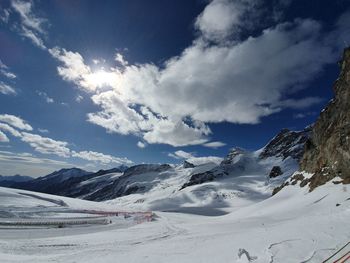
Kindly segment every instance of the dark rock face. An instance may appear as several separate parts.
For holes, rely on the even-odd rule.
[[[142,185],[143,183],[139,181],[138,176],[143,174],[154,173],[162,173],[173,168],[168,164],[142,164],[140,165],[136,165],[126,169],[122,175],[114,180],[112,183],[102,187],[92,193],[85,196],[84,199],[96,201],[103,201],[140,192],[147,191],[146,186]]]
[[[15,182],[9,186],[9,187],[27,190],[45,193],[52,194],[59,194],[72,184],[78,181],[82,180],[82,178],[86,178],[93,174],[78,168],[70,168],[68,169],[63,169],[54,172],[48,175],[31,180],[27,182]]]
[[[310,190],[325,183],[333,178],[337,176],[341,177],[345,183],[350,181],[350,47],[344,51],[343,59],[340,63],[341,70],[340,75],[334,85],[334,89],[335,97],[321,113],[318,119],[312,129],[312,133],[310,138],[306,143],[305,152],[301,161],[301,169],[310,173],[315,173],[310,180]]]
[[[207,182],[212,181],[218,176],[212,171],[207,171],[207,172],[195,174],[191,176],[190,180],[181,187],[181,189],[183,189],[190,186],[195,185],[201,184]]]
[[[235,148],[233,148],[220,164],[221,166],[230,165],[234,162],[235,158],[236,157],[245,153],[246,151],[244,149],[237,147]]]
[[[269,175],[270,178],[274,178],[279,176],[283,174],[282,170],[281,170],[280,166],[273,166],[273,167],[270,172]]]
[[[262,159],[275,156],[278,157],[283,157],[283,159],[290,157],[297,160],[300,160],[304,152],[304,143],[308,140],[311,127],[307,127],[302,131],[291,131],[287,129],[284,129],[269,142],[264,148],[264,149],[259,156]]]
[[[18,175],[8,176],[4,176],[0,175],[0,186],[7,187],[12,187],[12,185],[18,184],[26,182],[27,183],[35,179],[33,177]]]
[[[188,168],[194,168],[195,166],[195,165],[187,161],[184,161],[183,166],[183,168],[187,169]]]
[[[124,175],[122,176],[134,175],[141,174],[147,172],[162,172],[170,169],[172,167],[168,164],[160,164],[162,165],[156,164],[139,164],[141,165],[137,165],[130,167],[124,171]]]

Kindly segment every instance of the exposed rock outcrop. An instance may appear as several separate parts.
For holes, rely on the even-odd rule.
[[[222,166],[227,165],[231,165],[237,161],[239,157],[246,153],[247,152],[243,149],[238,147],[234,147],[236,148],[231,149],[227,156],[224,158],[220,165]]]
[[[187,161],[184,161],[183,164],[183,168],[187,169],[188,168],[194,168],[195,166],[195,165]]]
[[[280,166],[273,166],[269,174],[269,178],[274,178],[279,176],[283,174],[283,173]]]
[[[285,160],[288,156],[299,161],[303,155],[304,151],[304,143],[308,140],[311,127],[308,127],[301,131],[291,131],[288,129],[284,129],[279,132],[264,148],[262,152],[260,153],[259,157],[262,159],[274,156],[281,157]]]
[[[350,48],[347,48],[344,52],[342,61],[340,63],[341,70],[339,78],[335,81],[334,88],[335,98],[331,100],[325,109],[321,113],[312,130],[310,139],[305,143],[305,152],[301,161],[301,169],[309,173],[315,173],[310,179],[310,190],[327,182],[337,176],[341,177],[344,183],[350,183]]]
[[[195,185],[201,184],[206,182],[213,181],[215,178],[220,177],[221,177],[221,174],[216,174],[215,171],[207,171],[203,173],[193,174],[188,182],[184,184],[181,188],[182,189],[183,189],[190,186]]]

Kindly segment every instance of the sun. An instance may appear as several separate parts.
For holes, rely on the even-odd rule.
[[[94,72],[93,72],[87,76],[87,80],[90,85],[97,87],[109,86],[113,87],[117,84],[118,80],[118,76],[117,72],[111,71],[109,71],[109,72],[102,69]]]

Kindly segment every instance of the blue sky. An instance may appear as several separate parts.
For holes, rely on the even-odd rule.
[[[262,148],[281,128],[301,129],[315,121],[320,111],[332,97],[331,87],[339,72],[336,63],[340,58],[343,48],[350,43],[350,2],[345,0],[324,1],[314,0],[305,1],[279,0],[271,1],[251,0],[138,1],[134,0],[122,1],[37,1],[5,0],[0,2],[0,175],[19,174],[39,176],[63,167],[77,166],[90,170],[147,162],[176,163],[185,159],[214,160],[225,155],[231,147],[237,146],[252,150]]]

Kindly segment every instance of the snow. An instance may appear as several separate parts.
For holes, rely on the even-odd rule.
[[[107,174],[95,177],[92,178],[81,182],[80,185],[82,186],[90,184],[93,185],[98,183],[102,183],[105,185],[110,184],[108,183],[114,182],[112,181],[123,174],[121,173],[111,173]]]
[[[234,211],[237,208],[258,202],[270,197],[273,189],[281,184],[293,174],[298,168],[298,164],[296,160],[290,157],[284,159],[281,157],[272,157],[260,159],[256,153],[243,152],[232,157],[226,164],[219,166],[213,163],[209,163],[190,168],[184,169],[182,165],[176,167],[162,172],[144,172],[128,178],[126,182],[126,189],[137,185],[141,190],[133,194],[123,196],[106,202],[130,209],[139,210],[174,211],[189,212],[191,207],[193,213],[197,213],[202,214],[204,209],[207,213],[219,215]],[[204,183],[183,188],[183,185],[189,181],[192,175],[203,173],[207,171],[211,171],[218,176],[214,181]],[[280,166],[284,174],[276,178],[268,178],[271,168],[276,165]],[[125,187],[121,185],[117,187]]]
[[[185,188],[185,192],[173,199],[157,199],[157,206],[170,209],[176,201],[184,205],[176,207],[188,210],[182,212],[156,212],[156,221],[139,224],[126,224],[122,221],[116,224],[58,229],[23,230],[0,229],[0,262],[157,262],[284,262],[322,262],[350,240],[348,224],[350,213],[349,186],[330,182],[309,193],[307,187],[301,188],[297,185],[285,187],[282,191],[271,197],[257,175],[243,175],[235,178],[237,182],[231,181],[231,185],[224,181]],[[43,206],[48,209],[57,208],[55,203],[36,198],[36,195],[66,203],[70,209],[84,208],[89,209],[118,209],[121,203],[125,209],[134,200],[143,198],[143,195],[131,195],[122,202],[114,201],[99,203],[41,194],[20,190],[0,188],[0,203],[1,209],[21,206],[34,209]],[[222,193],[226,214],[218,216],[213,213],[213,209],[220,209],[220,201],[214,202],[217,193]],[[212,189],[213,196],[200,196],[203,188]],[[179,178],[188,176],[182,169]],[[152,206],[145,200],[141,205]],[[169,182],[180,179],[169,177]],[[172,190],[171,184],[166,189]],[[148,196],[156,195],[156,191]],[[20,195],[25,192],[30,195]],[[203,193],[211,192],[207,189]],[[201,213],[195,210],[201,209]]]

